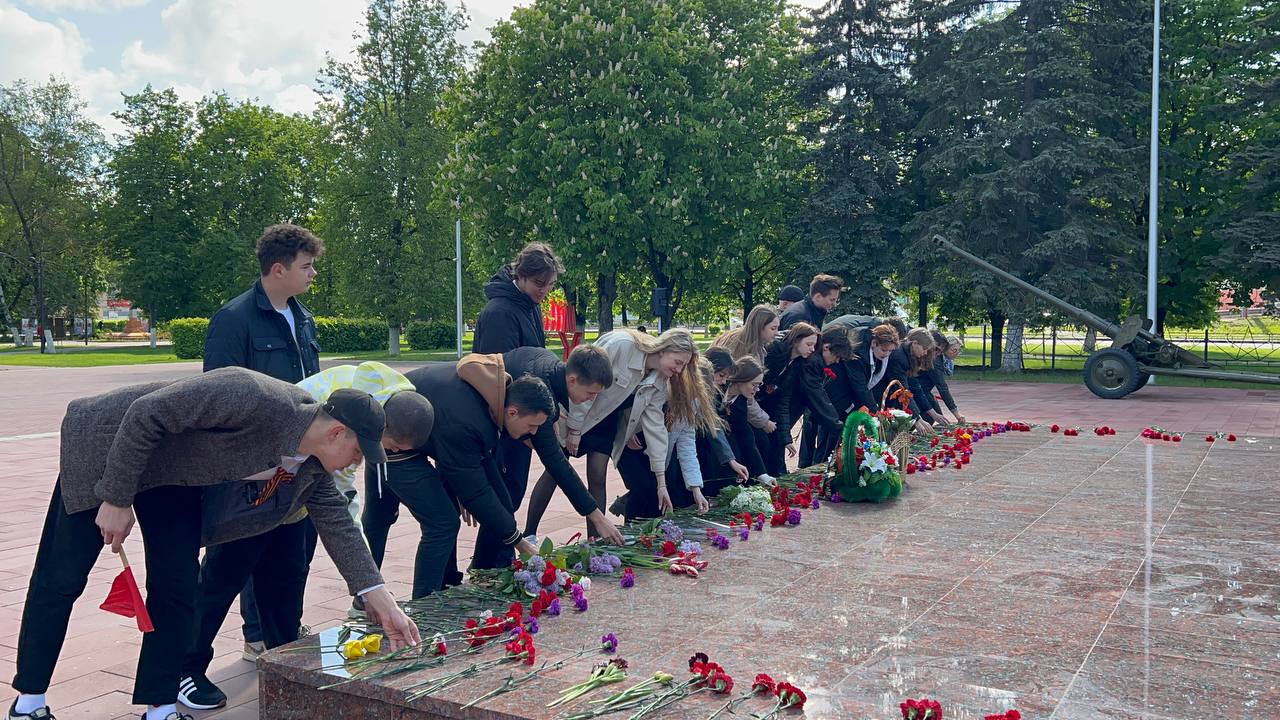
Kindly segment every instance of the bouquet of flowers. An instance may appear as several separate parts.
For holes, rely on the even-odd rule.
[[[773,498],[769,489],[761,486],[741,486],[733,485],[722,490],[719,496],[720,501],[727,502],[730,510],[733,514],[748,513],[754,515],[760,513],[771,513],[774,507]]]
[[[900,494],[903,486],[898,455],[882,434],[881,421],[862,410],[850,414],[846,421],[841,442],[834,454],[834,473],[831,484],[832,491],[838,493],[844,501],[852,502],[863,501],[880,502]]]

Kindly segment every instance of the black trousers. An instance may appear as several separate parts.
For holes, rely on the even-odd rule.
[[[825,459],[825,457],[819,457],[819,428],[811,419],[810,414],[806,412],[804,418],[802,426],[800,445],[798,449],[798,457],[799,467],[807,467],[817,462]]]
[[[514,514],[522,504],[528,485],[529,470],[531,465],[532,449],[527,445],[504,434],[499,441],[503,465],[501,478],[505,486],[510,503],[508,509]],[[498,537],[495,533],[481,525],[478,531],[471,566],[476,569],[494,569],[508,567],[514,558],[514,548],[504,543],[504,538]]]
[[[183,675],[205,674],[214,656],[213,643],[235,598],[251,578],[254,585],[262,640],[267,649],[284,645],[297,639],[303,608],[303,599],[308,571],[306,552],[309,518],[298,522],[281,525],[266,533],[208,547],[200,567],[194,638],[183,662]]]
[[[761,441],[761,456],[765,463],[768,472],[771,476],[780,477],[787,473],[785,447],[790,441],[791,428],[784,428],[779,424],[772,433],[765,433],[757,428],[757,439]]]
[[[147,609],[156,630],[143,635],[132,699],[135,704],[160,705],[176,703],[181,659],[191,639],[195,602],[201,527],[201,488],[164,486],[138,493],[133,506],[145,548]],[[17,671],[12,685],[20,694],[46,693],[64,641],[72,608],[86,587],[88,576],[104,547],[96,523],[97,509],[67,515],[57,482],[46,517],[24,608],[18,642]]]
[[[635,450],[624,448],[617,463],[616,467],[628,491],[626,511],[625,516],[627,520],[656,518],[660,516],[657,495],[656,475],[650,468],[649,459],[644,450]],[[691,506],[693,502],[692,494],[684,485],[678,464],[673,461],[666,470],[665,483],[673,505],[678,508]]]
[[[457,537],[461,524],[456,503],[445,487],[438,473],[424,454],[390,463],[380,496],[376,479],[366,472],[362,524],[374,561],[381,567],[385,554],[389,528],[398,520],[399,506],[403,504],[419,524],[420,536],[415,559],[412,597],[416,599],[437,591],[448,585],[461,584],[462,576],[457,567]]]
[[[242,620],[242,633],[246,643],[265,642],[264,632],[259,614],[256,594],[252,574],[240,594],[239,603]],[[306,571],[309,575],[309,563],[313,560],[318,541],[318,536],[312,521],[308,518],[303,521],[306,526],[305,553]],[[304,585],[300,588],[299,592],[305,592],[305,574],[303,578]]]

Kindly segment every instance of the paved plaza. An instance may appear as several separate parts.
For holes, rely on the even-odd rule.
[[[1082,426],[1082,436],[1068,439],[1043,430],[990,440],[964,471],[913,476],[902,498],[885,506],[825,508],[814,515],[843,534],[841,546],[828,557],[799,562],[809,527],[778,551],[798,559],[795,576],[828,582],[837,603],[810,608],[792,623],[797,631],[830,633],[826,646],[803,646],[782,659],[820,688],[808,717],[892,717],[889,699],[925,694],[975,713],[1015,706],[1036,718],[1138,718],[1273,717],[1280,689],[1280,507],[1272,489],[1280,476],[1280,392],[1150,386],[1121,401],[1100,401],[1080,385],[981,382],[952,385],[968,419]],[[0,673],[12,677],[18,623],[39,531],[57,469],[58,425],[68,400],[122,385],[198,373],[198,363],[91,369],[0,368],[0,486],[7,499],[0,514]],[[119,565],[105,552],[76,611],[49,696],[59,719],[130,717],[129,695],[140,637],[131,621],[97,610]],[[233,614],[223,629],[210,675],[231,697],[227,710],[195,714],[202,718],[258,717],[256,667],[240,659],[239,617]],[[313,565],[304,621],[316,630],[339,624],[349,603],[344,586],[322,549]],[[417,526],[404,520],[394,527],[384,571],[397,597],[408,597]],[[563,542],[581,526],[568,503],[558,496],[543,526]],[[1151,424],[1188,434],[1182,443],[1146,443],[1137,432]],[[781,631],[764,620],[787,618],[779,608],[760,607],[748,631],[764,636]],[[136,532],[126,546],[140,571],[143,547]],[[1239,442],[1205,443],[1204,433],[1234,432]],[[604,622],[608,599],[600,598],[587,622]],[[1117,428],[1118,435],[1099,439],[1089,431],[1100,424]],[[750,548],[753,563],[770,552],[768,540]],[[475,532],[465,527],[459,555],[467,555]],[[622,492],[621,481],[610,476],[610,497]],[[825,658],[822,673],[813,668],[818,651]]]

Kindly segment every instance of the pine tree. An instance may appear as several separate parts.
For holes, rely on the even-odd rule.
[[[814,147],[810,157],[814,174],[806,206],[795,225],[800,236],[798,264],[792,278],[802,282],[820,271],[840,275],[848,288],[841,305],[862,313],[886,311],[892,298],[885,281],[898,263],[902,246],[901,227],[908,216],[907,199],[901,185],[901,148],[907,114],[902,67],[902,54],[892,25],[897,0],[833,0],[812,16],[806,65],[811,77],[802,98],[812,117],[801,127]]]
[[[920,239],[937,232],[1067,301],[1094,309],[1118,306],[1133,278],[1131,268],[1138,243],[1136,206],[1141,195],[1142,145],[1123,120],[1131,116],[1140,83],[1141,63],[1119,63],[1103,52],[1107,45],[1100,23],[1125,22],[1116,9],[1124,3],[1084,6],[1059,0],[1027,0],[1001,17],[968,29],[936,78],[926,84],[937,100],[920,125],[939,136],[938,144],[922,153],[920,169],[936,194],[937,204],[918,213],[913,224]],[[1044,322],[1023,297],[981,271],[954,268],[956,279],[970,286],[993,324],[993,366],[1001,365],[1001,328],[1009,318],[1010,370],[1021,370],[1020,337],[1024,324]]]

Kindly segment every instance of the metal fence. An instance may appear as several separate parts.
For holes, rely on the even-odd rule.
[[[1168,330],[1167,339],[1213,363],[1229,368],[1259,372],[1280,372],[1280,334],[1243,331],[1228,333],[1209,329],[1197,330]],[[1084,328],[1057,326],[1035,331],[1024,331],[1021,343],[1024,367],[1050,369],[1081,369],[1090,353],[1085,350],[1086,333]],[[989,366],[993,349],[989,325],[968,328],[958,334],[965,342],[965,352],[956,362],[963,366]],[[1108,337],[1098,334],[1095,349],[1107,348],[1111,342]]]

